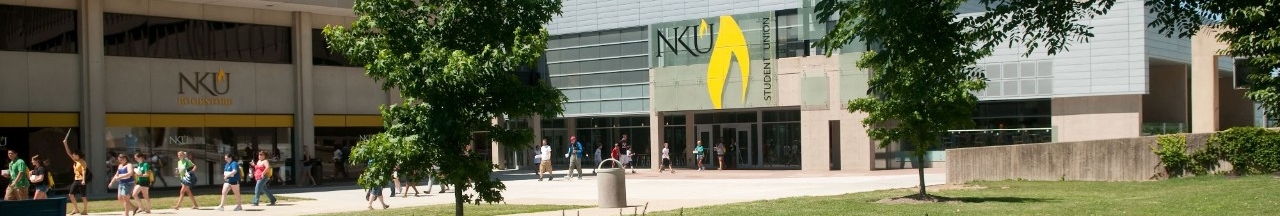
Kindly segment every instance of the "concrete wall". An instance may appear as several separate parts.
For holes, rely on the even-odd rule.
[[[1153,67],[1150,77],[1151,87],[1150,93],[1142,97],[1143,109],[1143,121],[1155,123],[1188,123],[1189,117],[1189,72],[1186,66],[1163,66],[1161,67]]]
[[[0,111],[25,112],[33,111],[44,112],[70,112],[79,111],[81,106],[81,92],[79,62],[79,54],[64,54],[52,53],[0,51],[0,102]]]
[[[838,54],[831,57],[815,56],[779,59],[778,64],[780,85],[779,94],[781,104],[801,107],[801,169],[808,171],[821,171],[830,170],[832,164],[831,157],[831,121],[839,121],[839,166],[841,170],[866,171],[872,169],[872,153],[875,148],[860,121],[866,117],[866,113],[849,113],[846,108],[849,99],[866,97],[866,72],[855,67],[845,67],[840,64],[859,54]],[[822,88],[806,88],[806,86],[825,86]],[[861,85],[844,85],[851,83],[861,83]]]
[[[1222,30],[1206,28],[1192,38],[1191,101],[1191,132],[1196,133],[1205,133],[1219,130],[1219,79],[1219,72],[1217,64],[1219,62],[1218,53],[1227,48],[1227,44],[1217,41],[1216,37]]]
[[[947,183],[962,183],[981,180],[996,180],[1019,179],[1048,181],[1067,180],[1100,181],[1142,181],[1150,179],[1163,171],[1163,167],[1159,166],[1159,159],[1150,149],[1155,143],[1156,137],[1138,137],[1117,139],[1003,146],[951,149],[946,150],[947,158]]]
[[[106,56],[106,100],[107,112],[130,113],[249,113],[272,114],[293,113],[294,89],[293,65],[273,64],[148,58]],[[224,95],[210,95],[203,88],[196,93],[180,80],[180,73],[199,88],[197,73],[224,71],[230,87]],[[232,99],[232,105],[199,105],[181,104],[178,98],[204,98],[213,96]],[[209,87],[222,86],[213,82],[214,77],[207,77],[205,81]]]
[[[1244,97],[1247,90],[1243,89],[1235,89],[1233,86],[1233,77],[1218,78],[1219,82],[1219,118],[1219,124],[1218,131],[1225,130],[1234,127],[1254,126],[1254,102]]]
[[[388,104],[388,92],[381,90],[381,84],[365,76],[363,68],[348,67],[315,66],[313,71],[314,87],[315,93],[313,98],[316,114],[379,114],[378,105]]]
[[[1140,136],[1140,127],[1142,120],[1142,95],[1116,95],[1110,96],[1074,97],[1052,99],[1052,115],[1051,120],[1058,141],[1076,141],[1136,137]]]

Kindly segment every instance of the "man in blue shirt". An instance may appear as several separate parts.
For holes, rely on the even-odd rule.
[[[582,144],[576,141],[576,136],[571,136],[569,148],[567,156],[569,157],[569,173],[566,177],[566,179],[570,179],[573,175],[573,171],[576,169],[578,174],[578,179],[582,179],[581,159],[585,157],[585,152],[583,148]]]

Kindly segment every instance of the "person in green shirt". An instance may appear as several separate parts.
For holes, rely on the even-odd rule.
[[[178,210],[184,200],[183,197],[190,197],[192,202],[192,209],[199,210],[199,204],[196,202],[195,197],[190,188],[195,184],[196,179],[194,175],[194,172],[196,168],[195,164],[189,160],[187,152],[183,151],[179,151],[177,154],[178,162],[177,171],[182,183],[179,193],[178,201],[173,208],[174,210]]]
[[[5,177],[9,177],[11,180],[6,189],[4,199],[6,201],[11,201],[26,200],[30,184],[28,175],[28,169],[24,161],[20,159],[20,158],[15,150],[10,149],[7,152],[10,161]]]

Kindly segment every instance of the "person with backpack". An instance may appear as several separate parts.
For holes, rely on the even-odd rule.
[[[188,152],[180,151],[176,153],[178,158],[177,167],[177,172],[182,184],[179,193],[178,201],[173,208],[174,210],[178,210],[184,200],[184,197],[190,197],[193,206],[192,210],[199,210],[199,204],[191,190],[191,187],[195,185],[198,181],[195,175],[196,165],[188,159]]]
[[[52,183],[53,179],[47,169],[48,165],[47,160],[43,160],[39,155],[34,155],[31,159],[32,167],[33,167],[29,174],[29,178],[31,186],[31,190],[35,193],[32,197],[33,200],[40,199],[46,199],[48,198],[47,194],[49,189],[53,187]]]
[[[566,180],[570,180],[573,175],[573,171],[576,169],[578,173],[577,179],[581,180],[583,175],[581,165],[581,161],[585,156],[584,149],[581,143],[576,141],[576,136],[571,136],[570,139],[569,149],[567,155],[569,158],[569,164],[568,173],[565,177]]]
[[[92,175],[88,172],[87,163],[82,152],[76,151],[74,152],[70,150],[67,138],[64,137],[63,143],[67,156],[73,160],[73,173],[74,179],[71,185],[70,190],[67,196],[70,201],[73,208],[72,214],[87,215],[88,208],[87,191],[87,182],[92,179]],[[79,195],[81,202],[77,203],[76,195]],[[68,138],[71,131],[68,131]]]
[[[236,208],[232,211],[242,211],[243,209],[241,205],[242,201],[240,191],[239,183],[243,176],[243,172],[239,169],[239,164],[231,153],[224,154],[224,162],[226,163],[223,174],[224,180],[222,191],[221,200],[217,210],[224,211],[227,193],[229,192],[233,192],[236,199]]]
[[[151,212],[151,203],[149,193],[149,189],[154,181],[154,170],[150,161],[149,163],[145,153],[135,153],[135,160],[139,161],[135,168],[135,184],[132,196],[137,200],[141,211],[150,214]]]
[[[254,197],[252,201],[252,206],[258,206],[260,196],[265,194],[269,200],[269,206],[275,206],[277,199],[269,190],[269,180],[271,179],[273,172],[270,166],[270,162],[265,151],[259,151],[257,154],[257,160],[253,167],[253,171],[254,179],[256,179],[256,183]]]
[[[115,188],[117,191],[117,200],[121,203],[124,208],[124,215],[127,216],[137,214],[138,207],[131,202],[130,197],[133,193],[135,181],[134,165],[130,163],[129,158],[124,154],[118,154],[116,157],[116,162],[117,166],[114,176],[108,184],[108,188]]]

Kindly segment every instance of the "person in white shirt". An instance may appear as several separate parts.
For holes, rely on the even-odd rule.
[[[675,171],[672,166],[672,165],[669,154],[669,144],[664,142],[663,144],[663,148],[661,151],[661,163],[659,167],[661,173],[663,170],[663,166],[665,165],[666,166],[666,170],[669,170],[673,175]]]
[[[543,177],[544,177],[543,173],[546,173],[545,177],[547,177],[549,182],[553,177],[552,171],[551,156],[552,149],[547,143],[547,141],[544,137],[542,140],[542,146],[540,150],[540,154],[541,162],[540,167],[538,173],[539,177],[538,181],[542,181]]]

